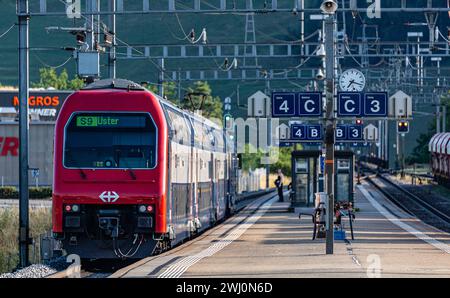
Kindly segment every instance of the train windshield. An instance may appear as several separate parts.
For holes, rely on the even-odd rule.
[[[70,168],[123,168],[132,169],[145,168],[154,168],[156,165],[156,153],[157,131],[156,127],[149,114],[143,113],[75,113],[66,127],[64,150],[64,166]]]

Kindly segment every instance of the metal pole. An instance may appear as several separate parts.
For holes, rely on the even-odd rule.
[[[447,110],[446,112],[447,107],[448,106],[444,105],[442,107],[442,132],[446,133],[446,114]]]
[[[334,223],[334,160],[335,128],[334,107],[334,66],[335,62],[334,35],[334,15],[329,15],[325,20],[325,42],[326,58],[325,62],[326,66],[326,132],[325,145],[326,149],[325,168],[326,191],[328,195],[326,234],[326,254],[333,254],[334,238],[334,233],[333,229]]]
[[[384,138],[384,159],[387,163],[387,167],[389,168],[389,149],[390,151],[389,144],[389,124],[388,120],[384,120],[384,132],[383,130]]]
[[[158,60],[158,62],[160,69],[158,84],[159,95],[162,97],[164,96],[164,88],[163,84],[164,80],[164,59],[162,58]]]
[[[438,97],[438,102],[436,106],[436,133],[440,133],[441,131],[441,126],[440,128],[441,120],[441,112],[440,114],[441,106],[441,101],[439,95]]]
[[[108,58],[108,74],[109,78],[115,79],[116,77],[116,17],[114,13],[110,15],[109,16],[109,24],[110,28],[109,29],[111,35],[112,33],[112,44],[110,50],[110,52]],[[108,7],[109,11],[115,12],[116,10],[116,0],[109,0],[108,5]]]
[[[300,0],[300,15],[301,27],[300,32],[301,46],[301,50],[302,60],[303,62],[305,51],[305,43],[304,45],[305,39],[305,19],[304,4],[304,0]]]
[[[94,49],[95,38],[94,25],[94,13],[93,15],[94,10],[94,6],[95,0],[86,0],[86,10],[89,14],[87,18],[88,22],[86,26],[88,28],[87,37],[87,42],[89,46],[89,51],[93,51]]]
[[[268,161],[270,157],[270,149],[272,145],[271,142],[272,133],[271,131],[272,129],[270,113],[266,110],[267,124],[267,139],[268,149],[267,158],[268,158],[266,166],[266,189],[270,188],[269,187],[270,165]],[[270,82],[267,78],[266,81],[266,95],[268,95],[270,91]]]
[[[17,0],[17,11],[19,26],[19,116],[19,203],[19,266],[23,268],[29,265],[29,226],[28,177],[28,142],[29,124],[28,109],[29,87],[29,19],[28,0]]]

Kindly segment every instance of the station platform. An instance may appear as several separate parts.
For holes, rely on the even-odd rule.
[[[218,278],[337,277],[450,277],[450,235],[427,225],[407,214],[385,199],[367,183],[356,187],[355,206],[359,208],[354,225],[355,240],[335,240],[334,255],[325,255],[325,239],[312,240],[312,222],[310,217],[304,217],[300,220],[297,213],[288,212],[289,203],[278,202],[272,194],[265,195],[255,201],[238,214],[216,227],[207,231],[195,239],[160,255],[149,257],[114,273],[109,277],[131,277],[170,278],[185,277],[202,278],[209,277]]]

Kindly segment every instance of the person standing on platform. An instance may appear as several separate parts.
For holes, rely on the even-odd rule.
[[[279,202],[283,202],[284,201],[283,194],[283,182],[284,178],[282,173],[280,168],[278,171],[278,176],[276,180],[275,181],[275,186],[276,186],[279,198]]]

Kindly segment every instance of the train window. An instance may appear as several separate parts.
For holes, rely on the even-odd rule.
[[[178,112],[167,106],[165,106],[166,111],[169,118],[169,124],[172,130],[172,141],[182,144],[189,145],[191,142],[191,133],[189,124],[185,120],[182,114]]]
[[[197,147],[202,148],[203,146],[203,141],[205,136],[205,132],[204,132],[202,123],[196,120],[192,120],[193,125],[195,134],[194,133],[194,138],[195,144]]]
[[[214,136],[212,132],[211,128],[206,125],[202,125],[203,132],[202,139],[202,144],[204,149],[212,150],[214,147],[215,142],[214,141]]]
[[[157,149],[157,130],[155,125],[149,114],[143,113],[106,113],[77,113],[72,116],[69,123],[66,125],[64,149],[64,166],[71,168],[154,168],[156,165]]]
[[[221,152],[223,152],[224,148],[224,139],[223,132],[220,130],[214,129],[213,131],[215,139],[215,145],[216,151]]]

